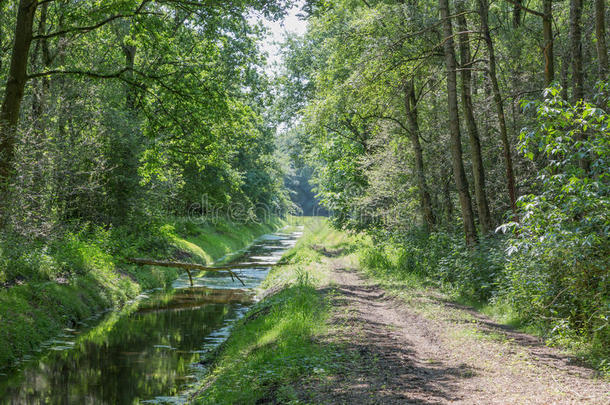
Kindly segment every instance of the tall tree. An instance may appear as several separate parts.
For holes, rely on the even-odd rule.
[[[581,43],[582,39],[581,28],[582,6],[582,0],[570,0],[570,43],[572,67],[572,79],[574,83],[572,97],[573,102],[576,102],[584,97],[584,81],[582,61],[582,47]]]
[[[431,229],[435,226],[435,221],[429,189],[426,179],[424,167],[422,147],[420,141],[420,132],[417,114],[417,98],[414,83],[411,78],[405,85],[405,107],[409,129],[409,133],[415,157],[415,168],[423,217],[428,228]]]
[[[543,31],[543,52],[545,63],[545,85],[550,86],[554,79],[554,44],[552,24],[553,23],[552,8],[553,0],[543,0],[543,13],[542,17]]]
[[[485,173],[482,156],[479,133],[474,115],[472,99],[472,64],[469,37],[466,16],[466,11],[462,0],[456,3],[457,18],[459,31],[460,67],[462,108],[468,131],[473,169],[473,174],[475,195],[479,217],[479,221],[482,233],[486,234],[490,231],[492,226],[485,184]]]
[[[162,115],[173,115],[173,111],[161,105],[159,93],[164,92],[172,93],[173,100],[184,105],[202,104],[223,92],[209,96],[216,91],[213,86],[204,89],[209,92],[206,97],[190,98],[184,95],[194,87],[185,85],[185,80],[192,80],[193,60],[180,59],[180,63],[167,60],[177,54],[171,51],[182,46],[177,42],[155,55],[148,55],[147,70],[134,72],[135,48],[131,48],[132,44],[124,44],[125,64],[117,60],[118,49],[113,41],[112,49],[105,48],[105,55],[95,54],[95,45],[88,51],[99,58],[99,66],[80,53],[79,45],[89,46],[108,34],[108,27],[116,23],[129,23],[137,20],[139,24],[161,29],[171,23],[178,10],[192,20],[183,24],[184,29],[194,36],[207,34],[220,36],[229,31],[235,34],[235,43],[240,42],[238,47],[228,49],[228,53],[250,57],[250,50],[237,48],[246,43],[254,41],[248,24],[243,22],[243,14],[253,8],[270,17],[281,14],[284,0],[270,1],[256,0],[220,3],[184,0],[109,0],[101,2],[71,2],[47,0],[18,0],[15,24],[11,28],[14,43],[10,57],[10,65],[0,110],[0,228],[5,226],[10,198],[9,189],[13,178],[20,112],[28,80],[45,80],[52,75],[69,76],[78,80],[96,80],[103,79],[118,80],[143,89],[154,101],[156,112],[148,116],[156,118]],[[34,40],[38,42],[37,48],[44,50],[48,41],[56,41],[56,48],[74,56],[54,69],[47,63],[31,64],[30,48]],[[46,12],[52,10],[55,14],[66,18],[66,24],[47,24],[54,29],[47,33]],[[174,40],[178,29],[174,29],[172,33],[157,37],[160,42]],[[40,9],[40,33],[33,36],[33,24]],[[133,91],[128,91],[126,99],[127,108],[133,107],[135,100]],[[250,65],[237,63],[238,69],[248,69]],[[172,125],[184,128],[184,123],[174,120]],[[32,67],[41,67],[40,71],[32,72]],[[40,103],[32,109],[40,111]],[[134,158],[131,152],[124,156]],[[116,156],[122,161],[121,153]],[[199,90],[207,86],[195,87]],[[110,42],[99,41],[105,45]],[[216,55],[218,60],[224,57]]]
[[[521,21],[522,1],[523,0],[513,0],[516,2],[515,3],[513,7],[513,27],[518,28],[516,27],[520,27]]]
[[[452,156],[453,172],[454,179],[458,193],[461,210],[465,236],[467,244],[471,246],[475,244],[477,239],[470,195],[462,158],[462,152],[457,94],[457,80],[456,71],[457,65],[456,61],[453,37],[453,29],[449,9],[448,0],[439,0],[439,6],[443,29],[444,56],[446,72],[449,127],[450,135],[450,147]]]
[[[595,19],[596,41],[596,45],[598,60],[598,72],[600,80],[606,80],[608,72],[608,52],[606,44],[605,15],[606,0],[595,0]]]
[[[37,0],[19,0],[14,40],[11,56],[8,77],[0,111],[0,228],[5,225],[8,206],[10,198],[9,193],[10,183],[13,170],[17,129],[22,101],[27,80],[27,66],[32,37],[34,17],[38,4]]]
[[[488,55],[488,62],[489,78],[492,86],[493,98],[496,109],[498,122],[503,149],[507,181],[507,185],[510,204],[515,218],[517,219],[515,178],[509,140],[508,135],[502,97],[497,78],[495,53],[488,22],[489,5],[487,0],[478,0],[479,9],[479,13],[481,21],[481,31],[487,47]]]
[[[523,2],[515,0],[506,0],[514,5],[514,11],[518,9],[541,18],[542,19],[543,37],[543,46],[542,48],[544,60],[544,65],[545,83],[548,87],[554,78],[554,51],[553,53],[554,44],[553,31],[552,0],[542,0],[543,4],[543,13],[529,8],[523,5]]]

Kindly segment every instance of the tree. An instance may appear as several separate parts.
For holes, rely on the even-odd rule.
[[[481,31],[487,47],[488,55],[488,69],[493,95],[493,99],[495,106],[503,149],[509,199],[513,214],[516,220],[516,201],[515,178],[513,169],[513,165],[504,110],[502,97],[497,79],[495,54],[494,47],[488,23],[488,14],[489,6],[487,0],[478,0],[479,9],[479,13],[481,20]]]
[[[421,208],[424,220],[429,229],[433,228],[435,224],[435,218],[428,186],[426,181],[422,149],[420,141],[420,133],[417,115],[417,99],[413,80],[411,78],[405,85],[405,106],[409,129],[409,133],[415,157],[415,168],[421,203]]]
[[[168,99],[160,96],[163,92],[172,93],[173,100],[185,111],[205,102],[200,93],[211,90],[200,80],[192,80],[189,87],[184,86],[193,74],[193,59],[170,59],[178,53],[188,54],[187,46],[192,46],[192,42],[178,42],[188,37],[204,39],[202,43],[209,44],[229,32],[236,33],[251,29],[242,16],[247,10],[256,9],[271,17],[281,14],[284,6],[284,1],[239,1],[214,4],[202,1],[172,0],[114,0],[101,3],[24,0],[19,2],[15,24],[10,30],[13,34],[14,42],[0,114],[0,229],[5,225],[12,196],[9,188],[15,179],[15,149],[20,140],[18,133],[29,128],[19,121],[24,97],[28,94],[27,81],[41,82],[33,100],[32,111],[39,118],[45,108],[44,101],[51,77],[62,77],[69,81],[102,81],[121,82],[125,88],[123,108],[129,111],[130,119],[124,121],[126,133],[112,132],[114,144],[104,151],[114,167],[114,173],[107,177],[106,191],[114,202],[112,220],[118,221],[137,204],[129,202],[140,181],[138,171],[142,139],[135,134],[141,130],[142,123],[165,114],[171,117],[174,126],[183,126],[167,106]],[[201,54],[208,66],[199,72],[205,72],[216,64],[225,68],[229,62],[222,61],[207,48]],[[246,49],[239,49],[238,43],[254,42],[246,31],[245,38],[226,42],[237,46],[226,50],[237,56]],[[236,97],[237,92],[232,87],[229,92],[219,86],[216,101]],[[253,62],[255,52],[253,47],[243,54],[251,58],[244,67]],[[140,43],[155,33],[159,34],[156,43]],[[112,94],[109,101],[115,101],[113,90],[109,86],[107,95]],[[198,123],[192,127],[202,126],[202,115],[197,115]],[[79,48],[91,50],[89,55],[80,54]],[[139,31],[137,37],[128,35],[131,30]],[[38,32],[34,34],[34,22],[38,19]],[[30,48],[33,43],[35,52],[31,55]],[[157,54],[150,49],[159,46]],[[208,114],[213,108],[206,104]],[[48,130],[40,126],[39,133]],[[95,42],[102,48],[97,50]]]
[[[32,39],[34,17],[38,2],[34,0],[19,0],[14,42],[11,57],[10,67],[3,100],[0,109],[0,229],[6,221],[5,215],[10,197],[9,191],[13,169],[17,128],[22,101],[27,80],[27,62]]]
[[[572,99],[574,103],[578,100],[584,99],[584,92],[583,81],[584,81],[582,65],[581,29],[582,4],[582,0],[570,0],[570,43],[572,67],[573,90]]]
[[[606,80],[608,71],[608,52],[606,44],[605,15],[605,0],[595,0],[595,21],[596,43],[596,47],[598,59],[598,72],[600,80]]]
[[[457,69],[454,46],[452,25],[449,10],[448,0],[439,0],[439,7],[443,30],[444,53],[447,81],[447,94],[449,118],[450,143],[453,165],[453,174],[458,192],[466,241],[468,245],[474,245],[477,239],[469,191],[462,159],[462,150],[460,136],[460,130],[458,110],[456,69]]]
[[[473,110],[472,95],[472,85],[471,87],[473,62],[471,60],[471,56],[467,22],[465,12],[462,1],[458,1],[456,9],[457,13],[458,28],[460,32],[459,37],[460,61],[461,91],[462,106],[469,137],[473,170],[474,188],[478,211],[481,230],[484,235],[491,231],[492,227],[485,184],[485,173],[481,150],[480,139],[478,130]]]

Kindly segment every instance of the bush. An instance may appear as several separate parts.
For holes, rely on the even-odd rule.
[[[467,249],[462,235],[445,232],[428,233],[416,231],[387,242],[376,241],[375,246],[368,245],[360,251],[360,262],[364,268],[379,276],[401,280],[412,279],[413,275],[433,283],[445,290],[469,301],[485,302],[497,293],[497,279],[500,277],[505,260],[503,250],[505,243],[505,238],[497,236],[482,239],[475,249]]]
[[[610,287],[608,274],[610,251],[609,235],[610,229],[610,115],[593,105],[582,101],[573,106],[560,99],[560,88],[549,88],[544,102],[536,104],[537,123],[533,128],[522,131],[520,147],[526,157],[539,165],[536,193],[521,197],[519,201],[520,224],[505,224],[504,229],[514,231],[508,252],[510,261],[505,268],[505,284],[502,289],[504,297],[526,320],[544,327],[550,337],[589,340],[606,347],[606,357],[610,352]]]

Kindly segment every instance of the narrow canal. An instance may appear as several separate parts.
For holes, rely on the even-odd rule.
[[[232,324],[244,314],[253,302],[255,288],[265,279],[270,267],[259,266],[237,270],[246,287],[223,272],[194,279],[194,287],[190,287],[187,274],[175,281],[173,290],[152,292],[117,312],[111,312],[90,320],[78,330],[66,329],[62,335],[49,343],[43,350],[44,354],[25,362],[9,375],[0,376],[0,404],[180,404],[185,402],[192,387],[207,371],[201,360],[203,355],[216,347],[227,338]],[[295,244],[302,232],[298,231],[287,233],[282,231],[259,238],[239,258],[236,263],[276,263],[284,252]]]

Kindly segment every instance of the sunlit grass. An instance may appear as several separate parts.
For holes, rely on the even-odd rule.
[[[283,265],[273,268],[261,287],[267,291],[267,296],[250,310],[245,317],[234,328],[231,336],[214,359],[211,373],[201,385],[207,388],[194,396],[198,404],[254,404],[260,401],[275,401],[274,403],[299,403],[296,382],[313,375],[324,375],[342,364],[336,360],[346,353],[339,346],[321,342],[320,338],[330,331],[327,322],[332,310],[329,303],[329,297],[321,292],[321,288],[329,284],[328,259],[322,252],[343,247],[349,236],[344,233],[331,229],[324,218],[306,218],[304,224],[304,236],[282,258]]]

